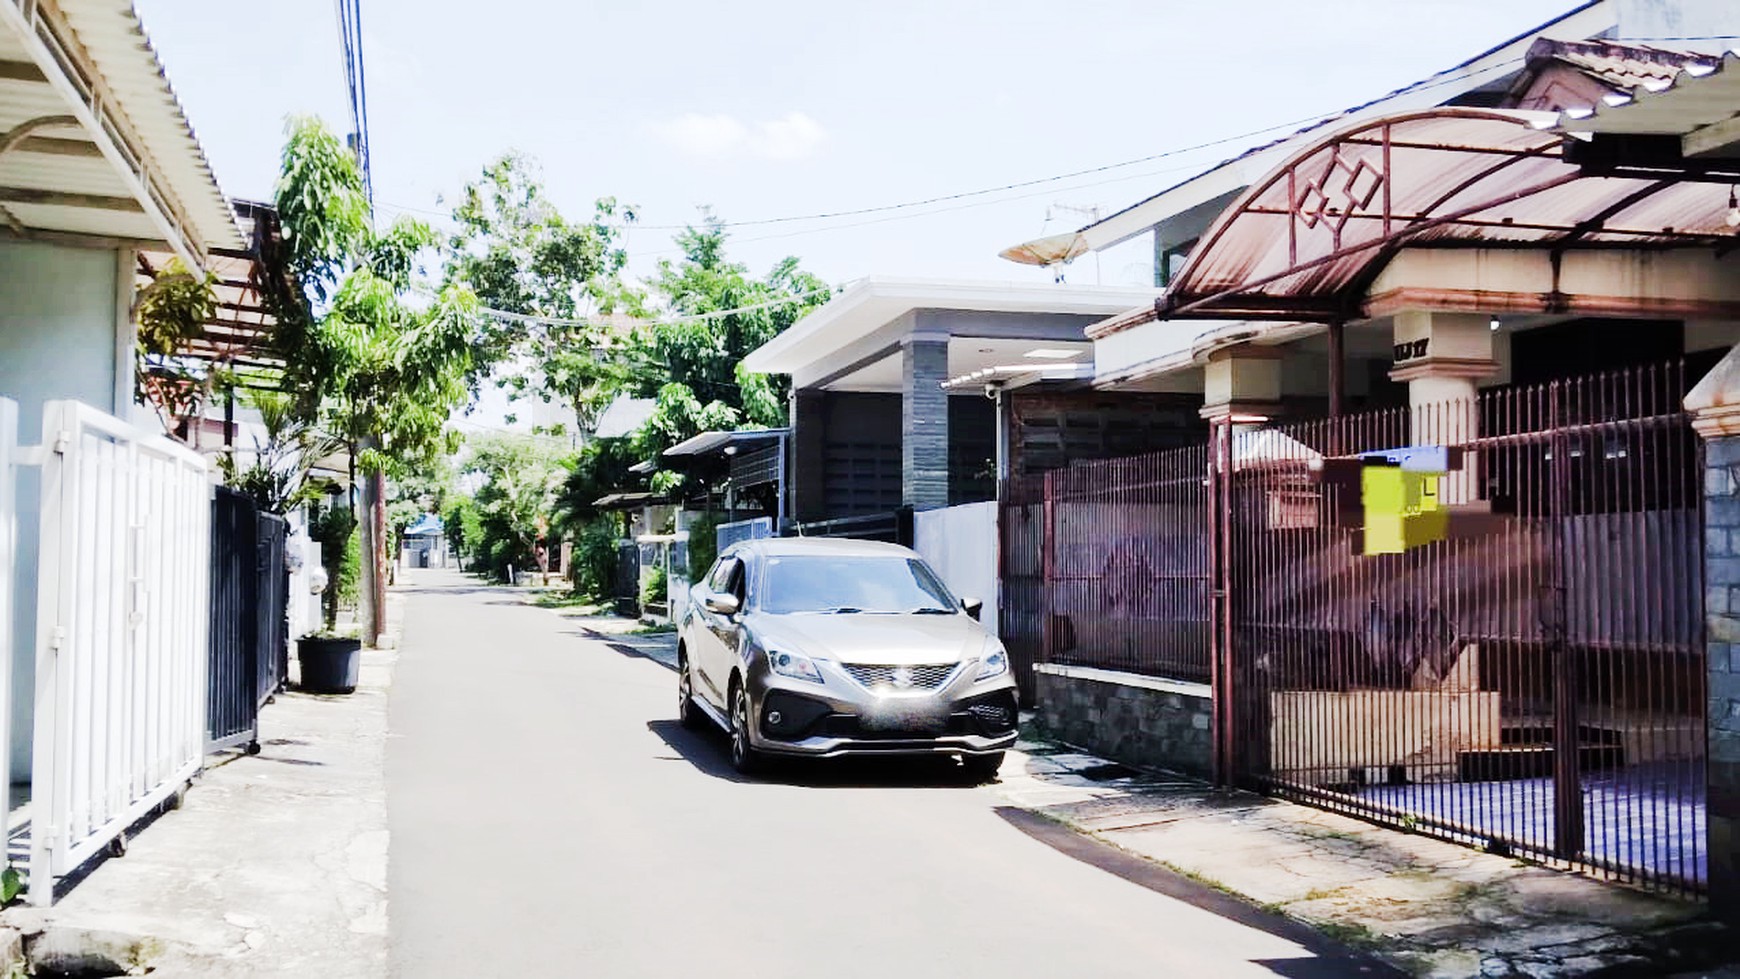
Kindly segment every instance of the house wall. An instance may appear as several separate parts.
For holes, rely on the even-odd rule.
[[[41,440],[43,402],[59,399],[75,399],[124,418],[129,412],[116,410],[116,364],[119,292],[124,283],[118,282],[120,251],[7,240],[0,242],[0,395],[18,401],[20,442],[32,446]],[[18,487],[17,581],[13,596],[15,654],[11,665],[12,703],[11,773],[15,781],[28,781],[31,765],[31,734],[34,718],[36,580],[40,494],[33,470],[27,470]]]

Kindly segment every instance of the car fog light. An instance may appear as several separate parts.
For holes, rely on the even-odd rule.
[[[778,726],[783,720],[782,712],[777,711],[770,711],[767,715],[767,723]]]

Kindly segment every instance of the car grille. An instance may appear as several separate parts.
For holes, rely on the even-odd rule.
[[[926,690],[941,687],[957,669],[958,664],[910,666],[857,665],[846,664],[842,667],[859,683],[868,688],[886,686],[896,689]]]

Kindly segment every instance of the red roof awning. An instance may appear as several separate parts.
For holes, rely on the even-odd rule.
[[[1735,232],[1724,223],[1736,162],[1684,165],[1629,151],[1618,157],[1548,127],[1558,120],[1555,114],[1446,107],[1360,122],[1312,142],[1243,193],[1211,226],[1154,310],[1135,312],[1096,325],[1089,334],[1100,337],[1148,320],[1189,317],[1300,321],[1359,318],[1366,287],[1402,247],[1561,248],[1708,247],[1735,243]]]

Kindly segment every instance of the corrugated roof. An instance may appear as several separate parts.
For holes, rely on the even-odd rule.
[[[70,115],[94,120],[95,129],[74,120],[32,131],[29,138],[0,157],[0,186],[10,189],[2,203],[26,229],[144,240],[166,240],[200,254],[211,248],[241,249],[244,237],[129,0],[60,0],[35,5],[30,18],[13,4],[0,5],[0,60],[9,66],[0,76],[0,133],[32,119]],[[153,209],[167,215],[165,224],[152,215]],[[88,195],[84,201],[66,195]]]
[[[57,0],[63,14],[98,67],[110,91],[121,101],[119,107],[144,145],[140,147],[159,165],[169,186],[208,247],[241,248],[245,243],[236,219],[138,15],[131,0]]]

